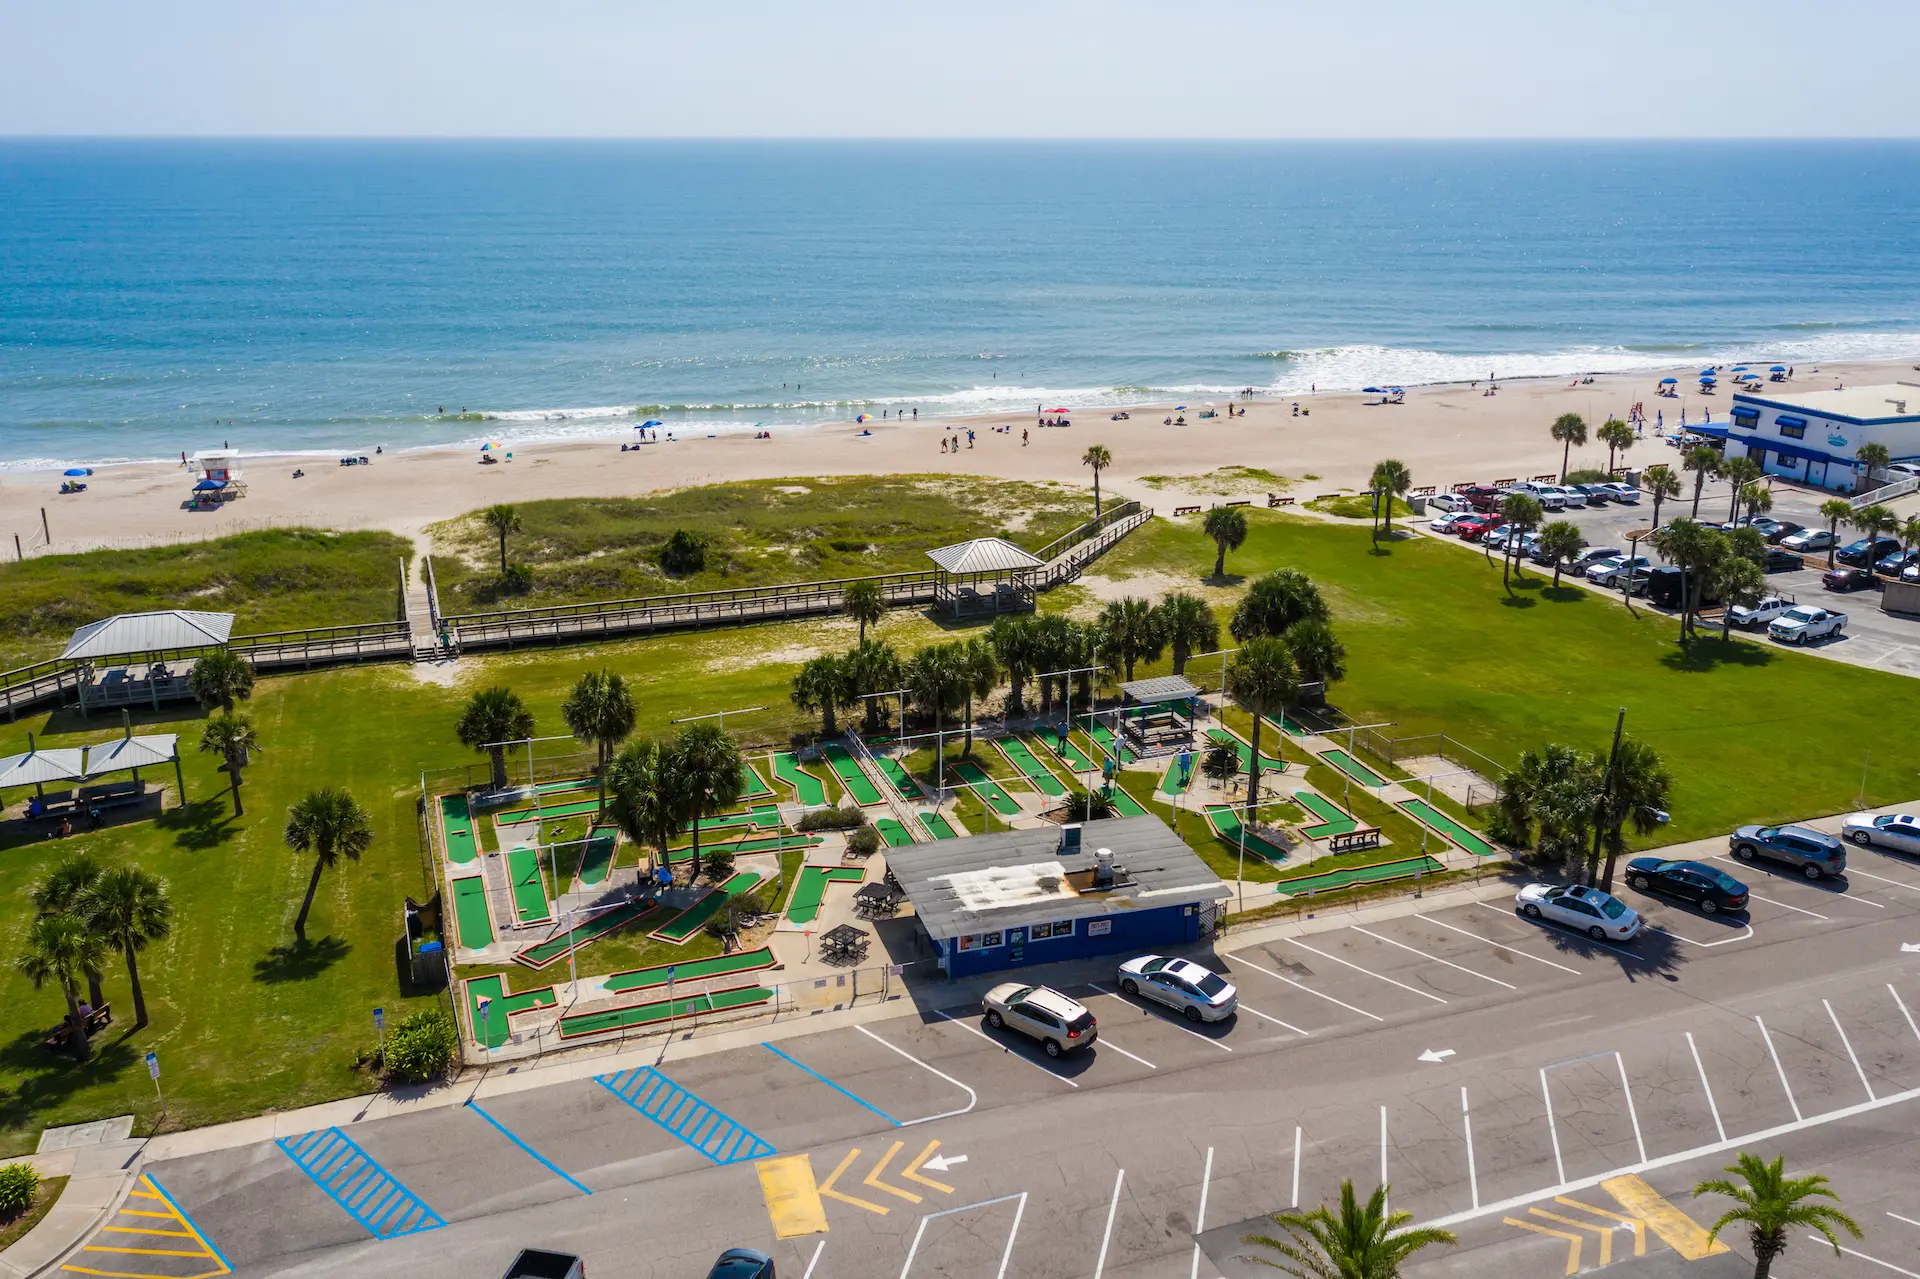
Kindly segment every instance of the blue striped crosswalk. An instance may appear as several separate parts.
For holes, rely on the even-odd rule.
[[[774,1155],[774,1147],[737,1122],[651,1067],[642,1067],[610,1075],[596,1076],[596,1081],[677,1138],[720,1165]]]
[[[339,1206],[377,1238],[385,1240],[446,1225],[443,1219],[336,1127],[280,1139],[275,1143]]]

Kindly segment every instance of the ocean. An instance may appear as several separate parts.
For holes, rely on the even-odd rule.
[[[0,140],[0,468],[161,459],[227,441],[248,452],[360,452],[627,433],[648,418],[681,433],[794,428],[868,412],[1029,414],[1036,408],[1422,383],[1747,360],[1793,363],[1920,353],[1920,142],[1257,143],[68,141]]]

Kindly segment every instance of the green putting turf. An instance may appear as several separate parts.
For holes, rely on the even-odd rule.
[[[890,817],[879,819],[874,823],[887,847],[899,847],[909,845],[914,842],[914,838],[905,825]]]
[[[921,789],[898,759],[888,756],[875,756],[883,774],[902,798],[911,801],[919,800],[922,796]]]
[[[973,761],[966,761],[952,766],[950,770],[963,781],[975,788],[974,794],[992,805],[995,811],[1006,816],[1018,815],[1020,811],[1019,805]]]
[[[647,920],[657,913],[665,916],[665,909],[641,903],[627,903],[608,910],[548,940],[522,950],[514,956],[516,962],[537,969],[565,956],[570,949],[577,949],[608,935],[630,924]]]
[[[1067,787],[1028,748],[1017,736],[996,740],[995,744],[1002,754],[1044,794],[1051,797],[1061,797],[1067,793]]]
[[[1365,765],[1355,759],[1344,750],[1331,749],[1322,753],[1321,758],[1363,785],[1375,788],[1386,786],[1386,781]]]
[[[774,992],[764,987],[750,986],[680,999],[643,1004],[574,1015],[560,1019],[561,1038],[570,1038],[637,1026],[667,1019],[757,1005],[771,1000]]]
[[[1316,793],[1308,790],[1295,790],[1294,799],[1320,820],[1319,824],[1302,828],[1302,834],[1309,839],[1320,839],[1335,835],[1348,833],[1358,828],[1359,822]]]
[[[1117,743],[1113,731],[1107,726],[1095,723],[1091,730],[1091,735],[1096,744],[1109,754],[1113,754],[1117,751],[1119,763],[1124,765],[1136,762],[1138,757],[1130,747]]]
[[[1105,787],[1103,792],[1113,802],[1117,815],[1125,817],[1135,817],[1148,815],[1147,809],[1142,805],[1129,793],[1117,785]]]
[[[920,819],[936,840],[958,838],[958,833],[943,815],[933,812],[919,814]]]
[[[859,763],[844,747],[829,743],[822,746],[822,753],[845,788],[858,805],[865,806],[882,803],[882,797],[878,789],[860,767]]]
[[[1238,851],[1242,832],[1242,824],[1238,811],[1231,806],[1207,806],[1205,812],[1209,823],[1219,838]],[[1268,862],[1281,863],[1288,859],[1288,853],[1248,830],[1246,834],[1246,848]]]
[[[1328,872],[1281,880],[1276,885],[1276,893],[1297,897],[1308,892],[1324,892],[1364,883],[1374,883],[1409,877],[1417,873],[1443,873],[1445,865],[1430,857],[1420,856],[1406,859],[1340,869]]]
[[[1273,728],[1289,737],[1299,738],[1312,735],[1310,730],[1284,716],[1278,721],[1268,717],[1265,721],[1269,728]]]
[[[733,875],[717,890],[708,893],[692,906],[654,930],[650,935],[659,939],[682,944],[691,937],[720,910],[729,897],[750,891],[759,884],[761,877],[758,873],[742,871]]]
[[[460,945],[478,950],[494,942],[494,933],[487,904],[484,882],[481,876],[465,876],[452,881],[456,917]]]
[[[537,850],[533,848],[522,847],[511,850],[508,856],[508,868],[518,920],[522,924],[541,921],[551,917]]]
[[[804,806],[817,806],[826,803],[826,795],[824,783],[803,769],[793,753],[778,753],[773,756],[773,769],[775,777],[793,788],[796,795],[797,802]]]
[[[1399,802],[1401,807],[1463,849],[1483,857],[1498,855],[1498,850],[1478,834],[1423,800],[1414,799]]]
[[[1063,741],[1051,732],[1040,736],[1038,740],[1073,773],[1082,774],[1096,771],[1096,767],[1090,758],[1070,736]]]
[[[668,983],[668,967],[674,969],[673,978],[676,983],[757,970],[773,966],[776,961],[769,949],[763,948],[722,956],[680,962],[612,974],[606,980],[605,989],[612,992],[663,987]]]
[[[544,797],[548,795],[562,794],[573,791],[588,791],[597,792],[597,782],[592,777],[586,778],[574,778],[548,782],[538,784],[536,788],[537,793]]]
[[[1250,745],[1234,734],[1224,729],[1213,728],[1205,731],[1209,742],[1233,745],[1238,753],[1241,771],[1244,775],[1251,770],[1252,753]],[[1286,766],[1283,761],[1269,757],[1263,752],[1261,756],[1261,765],[1262,773],[1283,771]]]
[[[783,836],[767,836],[720,842],[703,842],[701,850],[703,856],[717,852],[725,852],[736,856],[745,854],[814,847],[824,842],[824,837],[815,835],[788,834]],[[690,857],[690,844],[674,851],[686,852]]]
[[[800,924],[812,923],[817,917],[829,882],[846,882],[859,883],[865,879],[864,869],[857,867],[841,867],[827,868],[808,866],[802,869],[796,880],[786,913],[789,922]]]
[[[762,804],[752,808],[750,814],[753,824],[757,827],[763,829],[777,829],[781,823],[778,806],[774,804]]]
[[[466,864],[475,860],[476,846],[466,795],[442,795],[440,802],[444,836],[449,860],[456,864]]]
[[[751,828],[757,828],[758,824],[750,814],[730,814],[711,818],[702,818],[699,822],[699,831],[703,849],[716,838],[727,838]],[[690,847],[692,843],[692,827],[682,828],[670,847],[674,850],[680,850]]]
[[[598,885],[606,879],[614,859],[619,833],[617,827],[607,826],[593,827],[580,863],[578,878],[583,885],[592,886]]]
[[[573,801],[564,801],[550,804],[544,802],[537,807],[530,807],[507,810],[492,815],[497,823],[512,824],[533,820],[537,817],[543,819],[554,819],[596,813],[599,804],[596,797]]]
[[[1177,755],[1169,764],[1158,788],[1160,795],[1177,796],[1184,794],[1191,784],[1193,771],[1190,766],[1184,773],[1181,768],[1179,759]]]
[[[765,798],[773,795],[772,787],[764,780],[750,761],[743,761],[742,777],[743,789],[743,796],[749,800]]]
[[[502,1046],[510,1037],[510,1016],[530,1009],[552,1007],[557,1004],[557,997],[551,986],[504,996],[504,980],[498,974],[471,979],[465,983],[472,1027],[477,1042],[490,1049]],[[490,1000],[490,1007],[483,1021],[478,1001],[484,997]]]

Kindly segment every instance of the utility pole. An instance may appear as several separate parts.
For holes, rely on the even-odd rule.
[[[1621,707],[1618,712],[1608,764],[1603,775],[1601,791],[1596,806],[1593,852],[1591,866],[1597,867],[1600,860],[1601,842],[1611,807],[1610,802],[1624,722],[1625,708]],[[1600,886],[1603,891],[1612,893],[1616,855],[1609,849]],[[1589,885],[1593,884],[1590,871]]]

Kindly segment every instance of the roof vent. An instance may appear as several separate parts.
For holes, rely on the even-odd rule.
[[[1062,825],[1059,851],[1063,854],[1078,853],[1081,848],[1081,837],[1082,831],[1081,824]]]
[[[1093,886],[1097,888],[1109,888],[1113,886],[1115,869],[1112,850],[1106,848],[1100,848],[1095,851]]]

